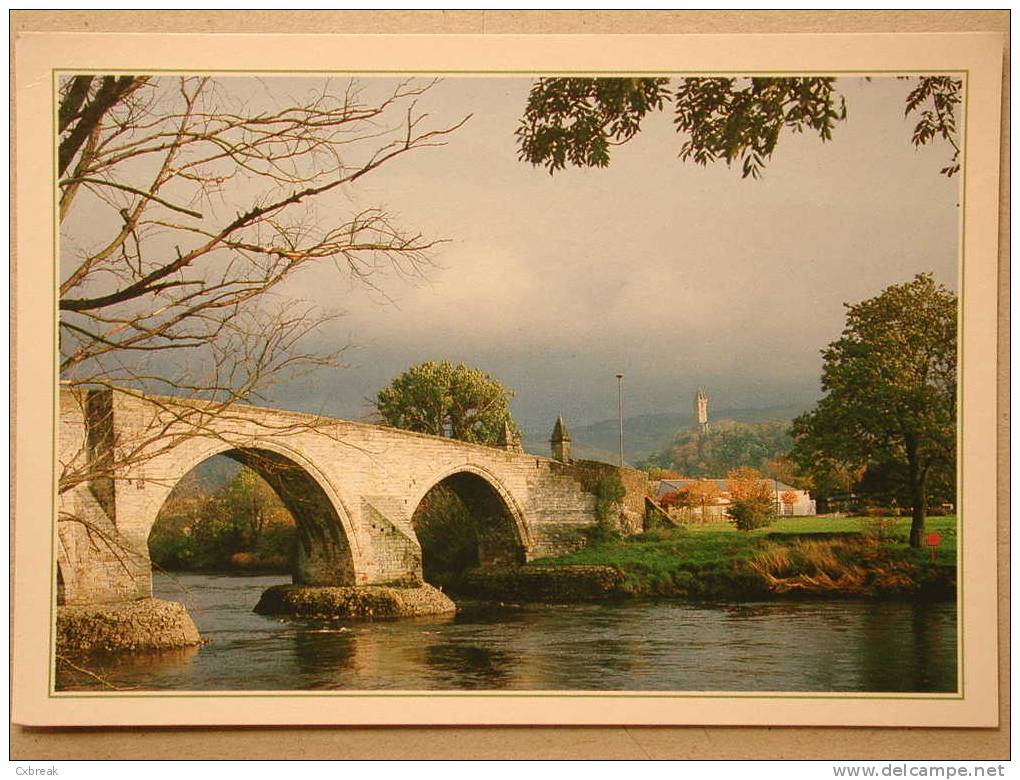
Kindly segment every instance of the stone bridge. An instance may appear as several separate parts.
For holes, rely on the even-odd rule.
[[[513,440],[500,447],[482,446],[390,428],[279,410],[235,405],[222,409],[213,404],[107,389],[83,392],[64,386],[60,394],[59,456],[60,484],[57,562],[58,602],[65,605],[109,604],[151,597],[152,577],[146,541],[171,490],[187,472],[213,455],[224,455],[254,469],[274,488],[295,519],[299,540],[293,574],[295,584],[340,586],[421,583],[423,553],[411,521],[426,493],[442,483],[458,493],[479,526],[479,558],[482,563],[518,563],[579,548],[584,542],[584,531],[595,522],[594,484],[605,473],[621,473],[628,488],[626,517],[636,531],[640,528],[645,486],[632,470],[589,461],[570,461],[569,438],[556,449],[562,460],[526,455]]]

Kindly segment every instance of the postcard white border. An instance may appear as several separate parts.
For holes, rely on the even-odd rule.
[[[686,35],[540,35],[360,36],[80,33],[22,33],[15,36],[15,303],[16,453],[14,536],[13,720],[26,725],[515,724],[676,724],[927,726],[993,726],[997,724],[996,517],[996,335],[999,126],[1002,36],[998,34]],[[216,71],[388,73],[403,72],[485,73],[640,72],[896,73],[966,71],[968,88],[963,250],[962,441],[964,544],[961,552],[963,696],[780,694],[723,695],[568,692],[417,693],[343,692],[148,694],[52,694],[45,645],[50,632],[50,526],[37,520],[52,515],[53,351],[41,348],[39,333],[53,334],[54,313],[37,304],[53,291],[53,193],[50,178],[37,172],[51,170],[52,114],[52,70],[101,71]]]

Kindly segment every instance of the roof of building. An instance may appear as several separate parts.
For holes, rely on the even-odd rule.
[[[660,480],[657,487],[656,496],[661,497],[669,493],[685,488],[694,483],[706,481],[714,483],[721,493],[727,491],[728,480],[724,478],[687,478],[681,479]],[[766,478],[762,481],[769,483],[770,487],[774,485],[776,492],[796,491],[801,492],[796,488],[780,481]]]

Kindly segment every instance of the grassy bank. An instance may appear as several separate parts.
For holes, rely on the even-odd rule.
[[[908,518],[780,518],[769,528],[742,533],[726,523],[712,523],[680,529],[653,531],[618,541],[593,544],[573,554],[537,560],[531,566],[611,566],[623,573],[620,595],[662,596],[695,600],[734,600],[788,596],[844,598],[894,597],[951,598],[955,591],[956,563],[956,522],[954,517],[929,518],[927,531],[940,533],[941,542],[935,562],[930,559],[930,551],[911,549],[906,541],[909,528]]]

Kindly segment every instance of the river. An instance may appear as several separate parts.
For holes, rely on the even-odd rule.
[[[389,621],[336,623],[258,616],[251,611],[263,590],[290,578],[183,574],[155,576],[155,596],[185,602],[207,643],[186,651],[89,660],[89,669],[116,686],[150,690],[313,690],[368,689],[439,690],[449,689],[719,691],[952,692],[957,688],[955,603],[799,601],[703,605],[659,601],[520,607],[465,605],[455,617]],[[100,682],[69,670],[58,672],[57,689],[99,689]]]

